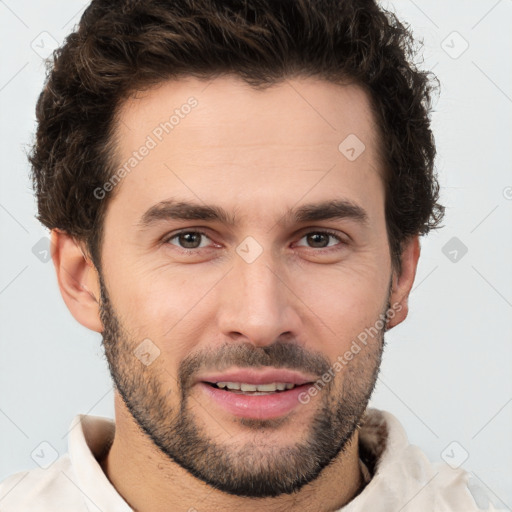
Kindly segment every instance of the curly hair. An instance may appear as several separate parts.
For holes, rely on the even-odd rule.
[[[93,0],[83,14],[77,28],[54,53],[36,110],[38,124],[36,139],[29,156],[32,167],[31,175],[38,202],[38,219],[49,229],[59,228],[85,244],[96,267],[101,268],[102,227],[109,197],[99,201],[93,191],[109,180],[115,170],[115,135],[116,115],[122,103],[133,93],[165,81],[187,76],[209,79],[226,74],[238,76],[254,88],[265,88],[294,76],[315,77],[334,83],[356,83],[369,93],[378,131],[385,184],[385,217],[393,265],[400,270],[400,257],[404,241],[413,235],[422,235],[439,225],[445,210],[438,202],[439,187],[434,170],[435,146],[430,126],[431,97],[438,84],[432,73],[420,71],[413,62],[419,46],[406,26],[371,0]]]

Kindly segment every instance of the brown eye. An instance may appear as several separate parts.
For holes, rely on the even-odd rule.
[[[301,240],[305,239],[308,247],[315,248],[325,248],[334,246],[342,243],[342,239],[336,234],[330,232],[318,231],[314,231],[316,232],[311,232],[302,237]],[[334,239],[337,243],[329,243]],[[300,246],[303,244],[297,244]]]
[[[208,238],[204,233],[195,231],[190,231],[188,232],[183,232],[176,234],[168,239],[166,243],[170,243],[173,245],[177,245],[184,249],[194,249],[203,248],[206,246],[201,244],[204,238]],[[175,239],[177,243],[172,242]]]
[[[327,235],[323,233],[315,233],[307,235],[307,240],[310,245],[310,246],[318,248],[319,247],[323,248],[324,247],[328,246],[329,242],[329,235]]]

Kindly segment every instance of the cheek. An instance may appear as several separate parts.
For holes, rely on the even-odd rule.
[[[306,313],[315,326],[312,330],[313,338],[317,344],[323,339],[322,346],[316,346],[321,350],[332,360],[347,350],[357,336],[367,328],[374,326],[379,317],[387,305],[388,290],[390,277],[387,272],[375,265],[362,263],[356,266],[325,269],[310,275],[301,274],[297,276],[296,285],[301,297],[308,308]],[[321,328],[322,336],[317,330]]]
[[[213,269],[209,272],[199,272],[191,266],[178,269],[167,266],[141,270],[133,267],[129,279],[124,280],[124,285],[120,286],[113,283],[121,278],[118,274],[111,276],[111,281],[116,293],[110,292],[123,323],[134,340],[149,338],[156,343],[168,363],[174,360],[178,361],[187,356],[204,336],[205,326],[210,324],[215,308],[208,294],[221,279],[223,272]]]

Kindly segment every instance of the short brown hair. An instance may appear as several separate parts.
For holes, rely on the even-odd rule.
[[[267,87],[294,76],[317,77],[335,83],[354,82],[369,92],[380,136],[386,185],[386,221],[393,264],[399,269],[402,244],[410,236],[426,233],[438,225],[445,210],[438,202],[439,187],[434,172],[435,145],[430,126],[431,95],[436,83],[432,74],[418,70],[412,62],[418,48],[409,30],[391,13],[385,11],[371,0],[93,0],[82,16],[78,27],[56,52],[36,108],[38,125],[36,140],[29,157],[38,204],[38,219],[50,229],[58,228],[85,243],[97,268],[101,268],[100,250],[105,209],[108,199],[98,200],[92,191],[103,185],[115,171],[114,153],[114,127],[119,105],[132,93],[167,80],[187,76],[209,79],[225,74],[237,75],[254,87]]]

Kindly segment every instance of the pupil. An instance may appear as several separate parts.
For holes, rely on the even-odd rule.
[[[308,235],[308,242],[312,242],[313,247],[326,247],[328,244],[328,235],[321,233],[314,233],[316,234],[312,234]],[[322,239],[324,243],[322,243]]]
[[[180,235],[180,243],[186,247],[184,248],[197,248],[199,245],[200,238],[200,234],[198,233],[186,233]]]

